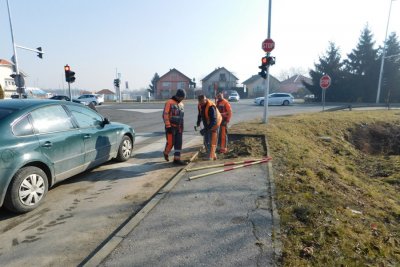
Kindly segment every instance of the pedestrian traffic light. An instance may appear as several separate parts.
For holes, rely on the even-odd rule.
[[[43,57],[43,53],[40,51],[42,51],[42,47],[38,47],[37,50],[38,51],[39,51],[37,56],[42,59]]]
[[[76,78],[74,76],[75,74],[76,73],[71,70],[69,65],[65,65],[64,68],[65,72],[66,82],[71,83],[73,83],[74,82]]]
[[[275,64],[275,57],[267,56],[269,57],[266,57],[267,64],[270,66],[271,66]]]
[[[120,84],[120,80],[118,79],[114,79],[114,83],[115,87],[118,87],[119,89]]]

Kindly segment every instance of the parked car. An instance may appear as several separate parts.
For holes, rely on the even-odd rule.
[[[268,105],[283,105],[285,106],[293,103],[294,101],[294,96],[289,93],[273,93],[268,95]],[[254,99],[254,103],[258,105],[264,105],[264,97],[258,97]]]
[[[86,102],[87,104],[91,103],[95,105],[102,105],[100,104],[104,103],[104,95],[100,94],[85,94],[78,97],[77,100]]]
[[[13,94],[9,97],[11,97],[11,99],[19,99],[20,97],[20,95],[18,94]],[[28,97],[28,95],[27,94],[23,94],[21,95],[23,99],[29,98]]]
[[[234,101],[238,102],[240,99],[240,97],[238,93],[236,92],[231,92],[228,97],[228,101]]]
[[[66,101],[28,99],[24,100],[8,100],[0,101],[0,153],[1,157],[0,166],[0,207],[4,205],[7,209],[19,213],[31,211],[40,205],[43,201],[49,188],[63,180],[113,159],[121,162],[130,159],[135,139],[135,132],[130,126],[110,121],[91,109],[83,105]]]
[[[68,96],[62,95],[56,95],[51,97],[48,99],[55,100],[61,100],[70,101],[70,98]],[[72,102],[78,103],[86,105],[89,105],[89,102],[81,101],[76,99],[72,99]]]

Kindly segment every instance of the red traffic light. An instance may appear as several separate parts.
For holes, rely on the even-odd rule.
[[[70,71],[70,66],[69,65],[65,65],[64,68],[66,72]]]
[[[262,60],[262,65],[267,65],[268,63],[268,58],[267,57],[263,57]]]

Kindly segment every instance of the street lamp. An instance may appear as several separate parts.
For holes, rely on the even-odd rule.
[[[377,92],[376,101],[377,105],[379,103],[381,87],[383,73],[384,61],[385,56],[386,52],[386,46],[388,30],[390,18],[391,10],[392,5],[393,1],[397,1],[395,0],[391,0],[390,3],[389,13],[388,18],[386,30],[384,43],[383,48],[381,63],[379,77]]]

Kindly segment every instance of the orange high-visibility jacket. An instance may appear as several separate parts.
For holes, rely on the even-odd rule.
[[[217,101],[217,107],[222,116],[223,120],[229,123],[230,120],[232,115],[232,111],[230,103],[225,99],[222,99]]]
[[[163,117],[164,123],[166,128],[173,127],[183,126],[184,110],[184,105],[182,102],[178,102],[176,99],[172,98],[166,102],[163,113]]]
[[[222,117],[215,104],[211,100],[207,99],[207,103],[203,106],[199,104],[198,107],[199,114],[198,116],[198,120],[199,122],[199,118],[203,116],[202,115],[203,110],[201,109],[204,109],[204,114],[203,123],[207,124],[203,126],[210,128],[214,127],[216,125],[220,125],[222,121]],[[210,115],[210,108],[213,107],[215,115],[215,118],[211,118]]]

